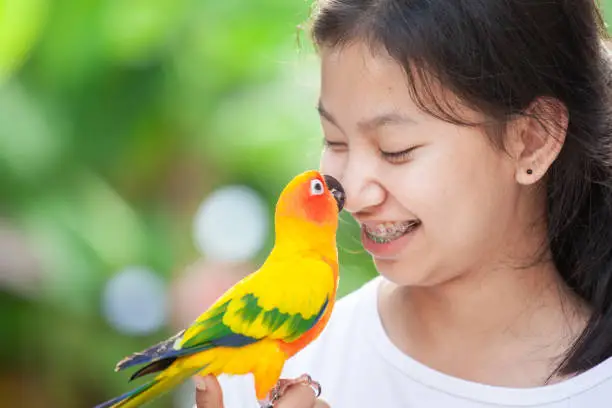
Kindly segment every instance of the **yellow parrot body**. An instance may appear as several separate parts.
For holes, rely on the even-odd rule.
[[[117,370],[140,364],[148,364],[133,375],[131,379],[153,373],[159,373],[152,381],[97,407],[138,407],[194,375],[222,374],[241,375],[250,373],[254,375],[256,396],[260,400],[265,399],[277,383],[286,360],[301,350],[319,335],[326,325],[334,305],[338,283],[338,264],[336,242],[338,215],[344,199],[342,189],[338,182],[315,171],[308,171],[297,176],[285,187],[277,203],[275,217],[275,246],[260,268],[237,283],[224,294],[186,329],[171,338],[126,358],[117,364]]]

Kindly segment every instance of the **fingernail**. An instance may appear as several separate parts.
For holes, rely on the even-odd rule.
[[[201,376],[197,375],[198,376],[194,376],[193,378],[195,385],[198,390],[205,391],[206,389],[206,383],[205,379]]]

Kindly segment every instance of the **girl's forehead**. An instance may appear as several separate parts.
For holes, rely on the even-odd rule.
[[[382,76],[387,75],[392,72],[401,76],[404,72],[402,65],[395,60],[383,50],[378,51],[362,42],[355,42],[350,44],[340,47],[322,49],[321,56],[323,70],[330,69],[336,69],[349,70],[364,75],[375,76],[377,75]]]
[[[352,46],[326,54],[322,57],[321,82],[321,98],[323,106],[333,111],[338,104],[346,105],[346,101],[336,103],[336,99],[349,98],[352,105],[363,106],[372,103],[379,105],[397,105],[399,101],[409,102],[409,93],[405,73],[400,65],[392,61],[375,56],[362,47]]]
[[[322,62],[319,112],[328,120],[337,116],[349,116],[361,122],[370,118],[381,118],[372,123],[387,123],[427,121],[433,120],[432,116],[421,109],[422,105],[435,111],[437,106],[441,106],[470,121],[482,120],[481,114],[466,107],[459,98],[435,79],[435,75],[430,75],[426,72],[420,71],[415,75],[408,76],[406,70],[411,67],[402,65],[383,52],[374,52],[366,44],[356,43],[335,49],[325,49],[321,54]]]

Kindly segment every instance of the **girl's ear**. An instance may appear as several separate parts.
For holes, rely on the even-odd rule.
[[[536,99],[521,116],[512,121],[508,129],[506,141],[506,148],[515,160],[516,168],[515,178],[518,183],[526,185],[535,183],[543,177],[559,154],[565,141],[569,119],[568,112],[564,104],[555,99],[542,97]]]

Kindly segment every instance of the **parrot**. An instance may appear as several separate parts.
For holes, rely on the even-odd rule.
[[[321,386],[306,373],[295,379],[280,379],[285,362],[303,349],[319,336],[327,325],[334,307],[339,281],[339,268],[336,238],[339,217],[346,199],[344,190],[338,179],[315,170],[307,170],[293,177],[281,191],[274,209],[274,244],[261,266],[234,284],[186,328],[167,339],[124,358],[115,365],[115,372],[136,366],[142,366],[130,377],[129,381],[148,375],[156,374],[151,380],[115,398],[96,406],[95,408],[130,408],[145,405],[193,376],[222,375],[253,375],[256,398],[262,406],[272,407],[290,385],[297,383],[309,384],[320,396]]]

